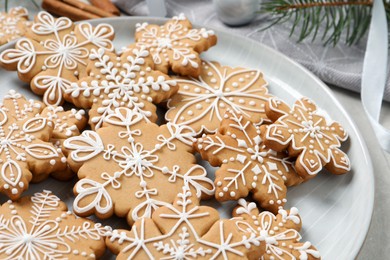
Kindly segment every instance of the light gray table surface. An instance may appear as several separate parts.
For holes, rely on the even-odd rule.
[[[375,185],[376,189],[374,210],[370,228],[365,241],[361,249],[357,259],[361,260],[372,259],[387,259],[390,252],[390,162],[390,155],[382,150],[365,114],[360,99],[360,95],[337,87],[330,86],[335,96],[343,105],[360,130],[367,144],[373,164],[375,179]],[[390,103],[384,103],[382,111],[382,123],[388,128],[390,128]],[[24,5],[32,15],[38,10],[27,0],[11,0],[10,6]],[[0,8],[3,9],[4,0],[0,0]],[[40,0],[35,1],[40,3]]]
[[[335,87],[331,87],[336,97],[343,105],[353,120],[354,120],[367,144],[373,164],[375,179],[375,203],[370,228],[365,241],[361,249],[357,259],[361,260],[372,259],[387,259],[390,252],[390,201],[390,154],[383,151],[380,147],[377,139],[366,116],[361,103],[359,94],[355,93]],[[390,128],[390,103],[384,103],[382,111],[382,115],[381,122],[388,128]]]

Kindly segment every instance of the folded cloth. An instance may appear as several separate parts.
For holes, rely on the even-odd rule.
[[[130,15],[145,16],[149,15],[149,12],[148,7],[145,1],[143,0],[112,0],[113,3],[124,12]]]
[[[348,89],[360,93],[362,66],[363,68],[363,60],[366,47],[367,38],[361,39],[360,43],[356,45],[350,46],[345,45],[342,41],[335,47],[329,45],[325,47],[322,42],[318,40],[312,42],[310,38],[297,44],[298,35],[294,35],[289,38],[291,23],[277,24],[266,30],[260,30],[269,24],[265,15],[259,15],[253,22],[248,25],[237,27],[230,27],[222,23],[218,18],[211,0],[165,0],[169,17],[183,12],[193,23],[205,26],[211,26],[219,28],[245,36],[267,45],[283,53],[301,64],[310,70],[325,82],[329,84]],[[112,0],[116,5],[124,11],[132,15],[148,15],[149,13],[146,2],[142,0]],[[384,95],[384,100],[390,101],[390,81],[388,80]]]

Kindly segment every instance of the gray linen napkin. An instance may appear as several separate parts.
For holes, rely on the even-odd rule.
[[[297,36],[289,37],[291,23],[276,25],[265,31],[259,30],[269,24],[265,16],[259,15],[253,22],[248,25],[237,27],[229,27],[222,23],[218,18],[211,0],[166,0],[166,6],[169,17],[183,12],[194,23],[206,26],[211,26],[245,36],[267,45],[283,53],[301,64],[310,70],[325,82],[329,84],[345,88],[360,93],[361,75],[364,55],[367,39],[363,38],[359,44],[351,46],[347,46],[341,41],[336,47],[330,46],[325,46],[318,40],[312,42],[311,39],[307,39],[300,43],[297,43]],[[148,15],[149,13],[145,0],[113,0],[122,10],[132,15]],[[390,81],[388,81],[384,95],[385,100],[390,101]]]

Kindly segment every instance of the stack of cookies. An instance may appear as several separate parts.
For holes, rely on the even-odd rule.
[[[116,54],[113,43],[114,31],[110,25],[102,23],[95,27],[86,22],[74,24],[66,17],[54,18],[45,11],[37,15],[25,38],[18,40],[14,48],[0,53],[0,64],[4,69],[18,71],[19,79],[29,83],[33,92],[42,96],[42,101],[27,100],[17,92],[9,91],[0,107],[0,191],[11,199],[0,207],[0,259],[88,259],[102,257],[106,246],[120,259],[321,259],[318,250],[309,242],[301,241],[302,220],[296,207],[285,209],[288,187],[296,186],[313,178],[325,168],[331,173],[340,174],[348,172],[351,166],[347,156],[339,147],[348,137],[341,125],[324,117],[310,99],[302,98],[290,106],[270,93],[262,73],[256,69],[234,68],[200,58],[200,54],[218,43],[213,31],[203,28],[196,30],[184,15],[175,16],[163,25],[143,23],[136,26],[135,41]],[[73,213],[51,191],[45,190],[30,197],[21,197],[31,182],[41,182],[50,175],[64,181],[68,180],[76,173],[78,180],[74,188]],[[230,219],[221,219],[218,210],[200,203],[207,199],[238,202]],[[115,216],[125,218],[130,227],[127,231],[104,227],[85,218],[92,215],[104,220]],[[196,153],[216,168],[214,181],[208,171],[197,162]],[[158,111],[165,111],[165,124],[157,125]],[[66,102],[73,104],[72,110],[65,110],[62,106]]]

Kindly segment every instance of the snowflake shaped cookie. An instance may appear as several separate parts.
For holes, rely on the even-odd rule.
[[[76,84],[72,84],[67,91],[67,98],[77,106],[85,108],[91,108],[89,113],[90,117],[90,125],[95,129],[100,128],[105,118],[114,112],[115,108],[120,107],[127,107],[135,112],[140,113],[145,120],[155,122],[157,119],[155,103],[160,103],[175,93],[178,89],[175,81],[171,79],[165,74],[158,71],[154,71],[154,65],[151,57],[148,51],[143,47],[133,47],[119,57],[112,53],[103,51],[105,49],[92,50],[88,67],[88,77],[82,79]]]
[[[48,106],[37,116],[41,116],[46,118],[54,123],[54,128],[52,136],[50,140],[56,147],[62,148],[62,144],[64,140],[72,136],[76,136],[80,135],[80,131],[84,129],[87,124],[87,121],[84,110],[77,110],[72,108],[71,110],[65,111],[62,106]],[[66,152],[66,149],[63,149],[63,152]]]
[[[348,157],[344,152],[339,149],[341,145],[340,141],[346,141],[348,135],[340,124],[336,122],[328,123],[326,118],[318,113],[316,105],[306,97],[296,101],[292,108],[279,99],[273,98],[267,103],[266,110],[267,115],[274,123],[268,126],[266,131],[263,131],[262,135],[267,146],[275,150],[280,151],[287,149],[290,156],[297,157],[295,164],[297,172],[302,178],[307,179],[315,176],[324,167],[334,174],[343,174],[350,170],[351,165]]]
[[[141,115],[127,108],[117,108],[114,113],[105,118],[105,125],[96,131],[85,131],[79,136],[68,138],[63,145],[70,150],[68,161],[70,165],[78,174],[80,179],[75,186],[74,190],[77,195],[73,207],[77,214],[84,216],[94,213],[100,218],[108,218],[114,213],[121,217],[127,217],[129,224],[142,217],[150,217],[153,211],[159,207],[173,202],[184,183],[188,184],[193,192],[199,197],[208,197],[214,194],[214,187],[212,181],[207,178],[205,168],[195,164],[195,157],[192,153],[193,132],[190,128],[171,124],[161,126],[145,121]]]
[[[46,106],[42,103],[34,100],[26,100],[25,97],[13,90],[10,90],[6,96],[3,105],[9,116],[11,116],[20,121],[24,120],[30,117],[45,118],[53,123],[53,130],[49,141],[53,144],[56,149],[60,148],[64,154],[68,151],[62,148],[62,144],[65,139],[71,136],[79,135],[81,130],[86,126],[87,122],[84,110],[78,110],[72,109],[68,111],[64,111],[64,108],[60,106]],[[61,180],[68,180],[75,175],[67,167],[65,171],[57,171],[51,174],[54,178]]]
[[[230,109],[247,117],[253,122],[260,124],[268,120],[265,114],[265,104],[268,100],[270,96],[266,87],[267,84],[263,78],[260,71],[252,69],[234,68],[223,66],[216,62],[202,61],[201,73],[198,78],[189,77],[185,78],[179,78],[176,80],[179,86],[179,91],[169,100],[167,105],[169,109],[165,116],[166,120],[176,124],[191,126],[199,135],[203,132],[212,133],[216,132],[226,111]]]
[[[24,197],[15,202],[9,201],[0,207],[0,258],[9,260],[14,259],[94,259],[102,255],[105,250],[104,235],[109,229],[86,219],[76,218],[71,212],[67,210],[66,204],[60,201],[60,199],[49,191],[44,191],[29,197]]]
[[[22,192],[27,189],[29,181],[38,182],[44,179],[51,173],[62,171],[67,168],[66,159],[62,153],[61,149],[58,149],[49,142],[54,128],[54,123],[41,116],[36,116],[43,108],[43,104],[31,100],[27,101],[23,96],[11,90],[5,97],[0,107],[0,192],[4,193],[12,199],[18,199]]]
[[[305,259],[309,260],[320,259],[320,254],[314,246],[312,246],[310,242],[300,242],[301,238],[299,231],[301,228],[301,219],[296,208],[292,208],[288,211],[281,209],[279,210],[277,215],[267,211],[259,212],[255,203],[248,203],[243,198],[238,201],[239,206],[235,208],[233,214],[235,217],[237,228],[244,232],[243,233],[259,235],[263,237],[266,245],[265,252],[261,259],[264,260],[278,259],[291,260],[298,260]]]
[[[284,153],[278,153],[266,147],[265,146],[260,136],[260,128],[247,119],[242,115],[229,110],[225,115],[220,127],[219,132],[213,135],[204,135],[198,139],[194,146],[200,153],[204,159],[209,161],[212,166],[222,166],[215,172],[216,176],[215,180],[216,190],[215,196],[218,201],[235,200],[247,196],[249,192],[253,194],[254,199],[259,202],[262,208],[275,212],[286,203],[286,196],[287,186],[299,184],[302,180],[296,173],[290,160]]]
[[[143,218],[138,220],[132,227],[131,231],[123,230],[115,230],[108,233],[106,240],[108,248],[116,254],[119,254],[117,259],[258,259],[264,251],[264,238],[260,235],[245,233],[239,230],[233,220],[221,220],[217,211],[213,208],[205,206],[200,206],[197,198],[189,191],[187,187],[183,186],[182,192],[177,195],[177,199],[173,205],[167,205],[156,210],[153,214],[152,218]]]
[[[0,13],[0,45],[2,45],[20,37],[24,35],[31,26],[31,22],[28,19],[28,12],[26,8],[20,7],[17,7],[10,9],[8,13]]]
[[[136,25],[136,31],[135,38],[137,46],[142,46],[147,48],[151,53],[157,69],[165,73],[172,69],[172,71],[181,75],[188,75],[196,77],[201,73],[201,61],[198,54],[217,44],[217,38],[212,30],[208,30],[204,28],[198,29],[193,29],[190,21],[182,13],[179,16],[175,16],[163,25],[159,25],[144,23]]]
[[[0,56],[0,63],[6,69],[13,70],[17,70],[21,80],[29,82],[31,87],[34,92],[43,96],[44,103],[50,105],[58,105],[62,103],[65,90],[69,88],[72,82],[76,82],[80,77],[84,76],[89,55],[91,49],[98,48],[103,48],[109,50],[113,50],[113,45],[111,41],[114,36],[113,28],[107,24],[100,24],[96,27],[92,27],[88,22],[82,22],[74,25],[69,18],[63,17],[56,19],[52,17],[49,13],[41,11],[37,16],[31,28],[26,35],[27,38],[21,39],[16,43],[15,49],[9,49],[3,52]]]

